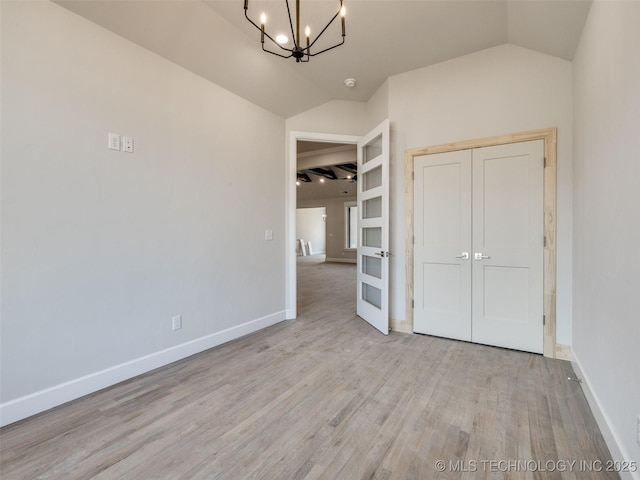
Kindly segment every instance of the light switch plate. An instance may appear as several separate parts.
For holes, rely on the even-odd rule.
[[[269,229],[265,230],[265,240],[268,241],[272,241],[273,239],[273,231]]]
[[[125,152],[129,153],[133,153],[134,149],[134,143],[133,138],[123,136],[122,139],[122,150]]]

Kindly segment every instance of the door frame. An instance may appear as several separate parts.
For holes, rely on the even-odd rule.
[[[308,141],[350,144],[356,144],[363,136],[297,131],[290,131],[289,136],[289,148],[288,161],[285,170],[285,272],[285,318],[288,320],[297,318],[297,288],[296,284],[297,276],[296,249],[296,218],[297,196],[296,190],[297,154],[297,141]]]
[[[543,353],[545,357],[556,358],[556,241],[557,221],[556,217],[557,203],[557,127],[476,139],[405,150],[405,201],[406,223],[405,247],[406,283],[406,320],[403,330],[413,334],[414,266],[414,206],[413,202],[414,190],[414,158],[418,156],[521,142],[542,139],[544,143],[544,157],[545,155],[543,198],[543,232],[545,237],[543,275],[543,312],[545,319],[543,330]]]

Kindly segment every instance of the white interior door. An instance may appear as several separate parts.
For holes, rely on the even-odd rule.
[[[473,149],[473,291],[472,310],[473,326],[472,337],[474,342],[500,346],[543,354],[543,192],[544,144],[542,139],[527,142]]]
[[[358,142],[357,162],[358,166],[358,184],[357,197],[358,219],[357,275],[357,314],[384,334],[388,334],[389,258],[389,121],[386,120]]]
[[[415,157],[414,210],[414,331],[428,334],[539,353],[543,353],[543,167],[544,140],[532,141]]]
[[[414,231],[414,331],[422,333],[467,341],[471,341],[471,213],[471,168],[472,156],[471,149],[416,157],[414,161],[414,216],[415,220]]]

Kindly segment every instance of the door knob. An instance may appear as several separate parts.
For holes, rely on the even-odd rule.
[[[380,252],[374,252],[374,254],[379,256],[382,257],[389,257],[390,255],[390,253],[388,252],[382,251]]]
[[[469,258],[469,253],[467,252],[462,252],[461,254],[456,256],[455,258],[463,259],[464,260],[468,260]]]
[[[484,255],[480,252],[476,252],[474,256],[475,260],[480,260],[492,258],[490,256],[486,256]]]

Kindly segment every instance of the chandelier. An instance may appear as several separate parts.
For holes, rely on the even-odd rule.
[[[345,43],[345,9],[343,5],[343,0],[339,0],[339,9],[317,36],[311,40],[311,31],[308,24],[305,29],[306,46],[303,46],[302,39],[300,35],[300,0],[296,0],[295,11],[295,31],[288,0],[285,0],[291,31],[293,47],[289,48],[284,45],[288,43],[288,38],[284,35],[277,35],[275,39],[265,30],[266,18],[266,14],[262,12],[260,20],[260,26],[253,21],[248,15],[248,6],[249,0],[244,0],[244,4],[245,18],[255,27],[261,31],[261,42],[263,51],[284,58],[289,58],[294,57],[297,62],[308,62],[312,57],[333,49]],[[341,41],[330,47],[317,51],[312,51],[314,45],[336,19],[339,15],[341,18]],[[270,41],[271,48],[277,47],[276,51],[271,50],[265,46],[265,37]]]

